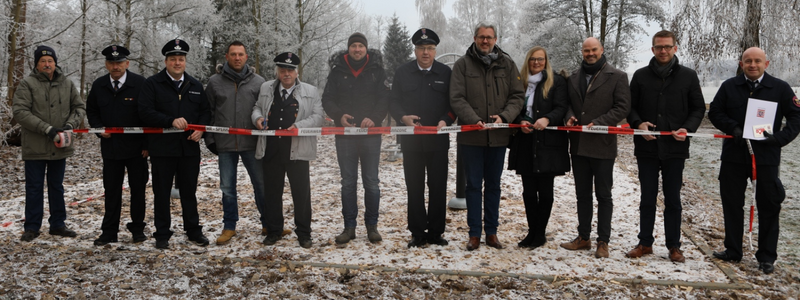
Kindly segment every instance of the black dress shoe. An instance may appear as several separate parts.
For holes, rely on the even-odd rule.
[[[426,241],[428,244],[432,244],[442,246],[446,246],[449,244],[447,240],[443,238],[442,237],[441,235],[437,235],[437,236],[427,238]]]
[[[194,243],[199,246],[208,246],[209,244],[209,240],[202,234],[198,234],[200,235],[192,236],[188,237],[189,241],[193,242]]]
[[[416,236],[412,236],[412,239],[410,240],[408,244],[408,248],[417,247],[422,247],[422,246],[426,245],[426,239],[421,237]]]
[[[525,238],[518,243],[518,247],[525,248],[531,248],[534,244],[534,239],[533,235],[529,234],[525,237]]]
[[[265,245],[273,245],[277,243],[277,241],[281,239],[283,237],[279,234],[268,234],[267,237],[261,242]]]
[[[731,254],[726,250],[727,251],[717,252],[713,252],[713,256],[718,259],[725,261],[738,262],[740,262],[741,258],[742,257],[736,257]]]
[[[156,240],[155,245],[156,248],[159,249],[168,249],[169,247],[169,241],[167,240]]]
[[[40,234],[41,233],[33,231],[27,230],[25,230],[21,237],[21,241],[28,242],[29,242],[37,238]]]
[[[135,232],[137,233],[132,233],[132,243],[139,243],[143,242],[147,240],[147,236],[142,232]]]
[[[55,235],[65,237],[76,237],[77,233],[76,232],[69,229],[65,226],[64,226],[54,229],[50,228],[49,233],[51,235]]]
[[[303,248],[307,248],[305,249],[311,248],[313,244],[311,238],[309,237],[302,237],[298,239],[299,245]]]
[[[95,246],[102,246],[106,245],[110,243],[114,243],[118,242],[117,237],[105,236],[102,235],[99,237],[93,242]]]
[[[763,271],[764,274],[770,274],[774,272],[774,266],[772,263],[768,262],[760,262],[759,265],[759,270]]]

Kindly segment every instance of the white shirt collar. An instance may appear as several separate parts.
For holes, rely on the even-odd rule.
[[[127,71],[117,80],[119,83],[119,87],[122,87],[124,84],[127,78]],[[112,87],[115,80],[109,76]]]
[[[279,80],[278,83],[280,87],[280,92],[282,95],[282,91],[285,90],[287,91],[287,94],[292,94],[293,90],[297,87],[297,85],[296,83],[291,87],[287,89],[283,87]]]
[[[430,71],[432,67],[432,65],[427,68],[424,68],[422,67],[418,64],[417,63],[419,70],[424,71]]]
[[[761,77],[758,78],[757,82],[760,84],[762,81],[764,77],[764,74],[762,74]],[[751,81],[753,80],[751,80],[745,75],[744,75],[746,80],[749,81],[753,82]]]

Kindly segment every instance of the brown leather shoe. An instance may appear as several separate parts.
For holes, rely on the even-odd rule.
[[[572,241],[570,242],[560,244],[560,246],[564,248],[569,250],[573,250],[590,249],[591,247],[591,243],[589,240],[585,240],[583,239],[579,236]]]
[[[649,247],[641,245],[637,245],[634,249],[626,253],[626,257],[633,258],[639,258],[647,254],[653,254],[652,247]]]
[[[681,263],[685,262],[685,258],[683,255],[681,250],[677,247],[674,247],[669,249],[669,257],[672,262],[681,262]]]
[[[499,242],[497,236],[495,235],[487,235],[486,238],[486,245],[497,249],[503,249],[503,245]]]
[[[467,245],[467,249],[468,251],[472,251],[478,249],[480,246],[480,237],[470,237],[468,242]]]
[[[597,244],[597,248],[595,253],[595,257],[598,258],[609,258],[608,245],[607,243],[602,241],[598,241]]]

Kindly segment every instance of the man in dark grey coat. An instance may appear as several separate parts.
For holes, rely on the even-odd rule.
[[[614,163],[617,153],[617,135],[576,132],[570,132],[570,150],[572,157],[577,202],[578,220],[578,236],[571,242],[562,243],[560,246],[570,250],[591,249],[590,237],[593,212],[593,189],[598,201],[598,231],[596,258],[608,257],[608,244],[611,232],[611,222],[613,210],[612,188]],[[583,42],[582,49],[583,60],[582,66],[571,74],[568,85],[568,92],[570,99],[570,108],[567,114],[567,126],[592,126],[596,125],[615,126],[626,117],[630,109],[630,90],[626,73],[615,68],[606,62],[603,47],[595,37],[589,37]]]
[[[632,128],[644,130],[672,131],[672,135],[666,136],[643,135],[634,137],[635,148],[634,153],[637,159],[638,171],[641,188],[639,244],[625,255],[634,259],[653,252],[652,246],[654,242],[653,231],[656,213],[656,200],[658,193],[658,179],[661,172],[664,197],[664,221],[666,245],[672,262],[684,262],[685,259],[680,248],[682,204],[680,194],[685,160],[689,157],[689,139],[684,135],[688,132],[695,132],[699,126],[705,113],[705,105],[697,73],[693,70],[679,64],[677,55],[677,41],[673,33],[663,29],[654,35],[651,49],[654,55],[649,65],[636,71],[631,82],[631,110],[627,119]]]
[[[258,136],[206,133],[204,137],[206,145],[211,152],[219,155],[218,164],[220,175],[220,189],[222,193],[223,221],[223,231],[216,241],[217,245],[228,244],[236,233],[236,224],[239,219],[237,193],[237,173],[238,165],[240,158],[248,174],[254,191],[254,200],[257,207],[262,228],[262,234],[266,234],[266,222],[263,208],[264,204],[264,185],[262,164],[256,159],[255,153]],[[265,82],[264,78],[253,72],[247,64],[248,57],[245,45],[239,41],[229,43],[225,56],[226,61],[219,72],[210,78],[205,90],[210,105],[212,117],[211,126],[228,127],[250,129],[256,129],[250,120],[251,111],[257,100],[261,85]]]

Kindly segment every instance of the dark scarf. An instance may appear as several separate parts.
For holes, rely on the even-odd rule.
[[[585,60],[582,61],[579,81],[579,85],[581,94],[581,99],[584,99],[586,92],[588,88],[588,84],[586,81],[586,75],[592,75],[591,79],[593,79],[606,63],[606,58],[603,53],[598,61],[594,64],[587,64]]]
[[[237,84],[241,82],[244,78],[246,78],[250,71],[249,66],[245,64],[242,69],[240,73],[231,68],[227,62],[223,64],[223,72],[224,72],[230,76]]]
[[[490,53],[486,55],[482,54],[480,50],[474,42],[471,47],[471,49],[477,58],[478,58],[487,66],[491,65],[491,63],[499,58],[498,48],[495,46]]]
[[[654,73],[662,79],[667,78],[671,73],[674,67],[674,66],[678,64],[678,56],[674,56],[668,63],[663,66],[659,64],[655,57],[652,58],[650,62],[649,67]]]

